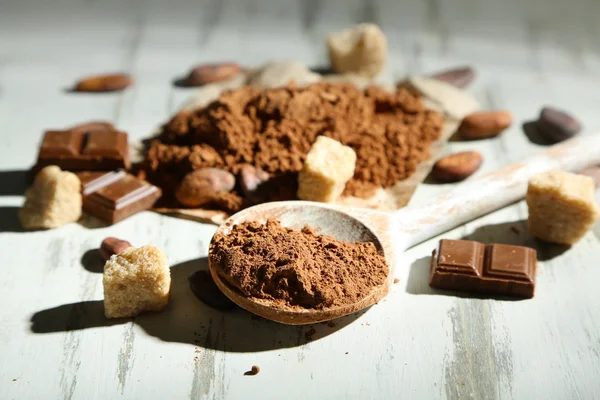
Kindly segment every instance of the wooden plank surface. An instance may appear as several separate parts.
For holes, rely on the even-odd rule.
[[[107,229],[75,224],[47,232],[23,233],[15,217],[22,200],[24,171],[33,163],[41,131],[91,119],[110,119],[134,138],[144,138],[191,94],[171,85],[193,63],[229,58],[255,66],[273,58],[297,59],[316,66],[326,63],[323,38],[327,32],[361,21],[376,21],[389,35],[391,62],[387,73],[396,78],[465,63],[476,65],[479,76],[470,90],[485,107],[510,109],[518,122],[498,139],[473,143],[451,143],[447,151],[477,148],[485,154],[484,173],[528,156],[543,147],[530,142],[521,129],[521,122],[535,118],[544,103],[566,108],[582,119],[588,132],[600,132],[600,52],[597,1],[516,1],[328,1],[212,0],[200,1],[61,1],[3,0],[0,4],[0,242],[2,269],[0,280],[0,399],[228,398],[357,399],[422,398],[529,399],[600,398],[600,298],[596,287],[600,277],[600,225],[572,249],[542,246],[525,232],[526,206],[521,202],[449,232],[443,236],[537,246],[541,259],[536,298],[525,301],[500,301],[431,290],[427,285],[428,257],[437,240],[428,241],[408,251],[397,269],[400,281],[384,301],[362,314],[340,319],[335,326],[288,327],[253,318],[242,310],[223,315],[199,302],[188,289],[187,275],[206,267],[207,244],[216,227],[146,212]],[[101,264],[92,252],[107,235],[127,238],[135,245],[151,243],[164,249],[173,267],[173,297],[167,312],[126,321],[107,321],[102,314]],[[136,75],[137,85],[123,94],[90,95],[65,92],[79,75],[122,69]],[[420,186],[412,202],[421,203],[448,186],[427,184]],[[262,367],[259,376],[242,375],[254,364]]]

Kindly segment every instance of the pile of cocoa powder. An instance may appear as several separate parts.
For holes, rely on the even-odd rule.
[[[246,222],[233,226],[229,234],[217,234],[213,239],[210,250],[211,264],[215,266],[221,278],[243,295],[249,298],[268,300],[279,306],[309,309],[323,309],[355,303],[369,294],[372,289],[385,283],[388,272],[388,264],[372,242],[359,242],[353,243],[340,241],[331,236],[317,235],[312,228],[306,227],[299,231],[282,227],[279,221],[271,219],[264,224],[256,222]]]
[[[362,90],[351,84],[341,83],[319,83],[304,87],[289,86],[275,89],[264,89],[248,86],[221,94],[219,99],[205,107],[191,112],[181,112],[164,125],[159,136],[149,147],[142,168],[147,179],[163,189],[164,201],[173,201],[172,195],[185,174],[193,170],[209,167],[223,168],[240,178],[240,172],[245,165],[251,165],[267,172],[270,179],[263,183],[261,195],[249,200],[238,184],[234,192],[221,197],[214,206],[232,212],[252,203],[296,198],[297,174],[302,168],[305,157],[317,136],[325,135],[353,148],[357,154],[355,175],[348,183],[344,194],[365,198],[370,197],[378,187],[387,188],[408,177],[415,171],[418,163],[428,158],[430,145],[440,137],[444,119],[438,112],[426,109],[419,94],[405,87],[399,87],[395,93],[389,93],[380,88],[373,87]]]

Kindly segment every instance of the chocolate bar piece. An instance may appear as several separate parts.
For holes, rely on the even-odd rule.
[[[123,168],[130,168],[128,139],[126,133],[110,129],[100,130],[87,130],[75,129],[62,131],[47,131],[44,136],[39,153],[37,162],[33,170],[38,171],[42,168],[49,165],[56,165],[65,170],[113,170]]]
[[[463,240],[444,240],[440,241],[439,251],[432,254],[431,267],[430,286],[435,288],[474,292],[530,298],[534,296],[536,271],[537,267],[536,250],[527,247],[498,244],[485,245],[479,242]]]
[[[151,208],[162,194],[161,189],[122,171],[104,173],[94,172],[83,172],[77,174],[82,183],[83,205],[83,211],[107,222],[113,224],[139,212]]]

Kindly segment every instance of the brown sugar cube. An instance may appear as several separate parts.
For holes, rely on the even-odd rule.
[[[337,73],[354,73],[368,77],[373,77],[383,70],[388,57],[387,40],[384,34],[376,24],[357,24],[340,32],[330,34],[327,39],[329,54],[332,65],[333,71]]]
[[[154,246],[148,245],[138,248],[129,248],[117,255],[113,255],[105,264],[103,276],[105,314],[107,318],[133,317],[147,311],[162,311],[167,305],[169,300],[171,279],[169,266],[164,251]]]
[[[592,227],[600,215],[600,209],[594,199],[594,182],[592,178],[586,176],[560,171],[551,171],[546,173],[539,174],[530,179],[526,199],[529,211],[529,217],[528,221],[529,231],[535,236],[545,241],[562,244],[574,244],[584,236]]]
[[[306,200],[324,202],[333,202],[340,196],[344,189],[346,184],[353,176],[356,162],[356,154],[352,148],[343,145],[337,141],[324,136],[319,136],[308,153],[305,161],[303,169],[299,174],[298,180],[299,186],[297,194],[299,199]]]
[[[37,174],[32,185],[25,193],[25,202],[19,213],[19,217],[22,225],[26,229],[41,229],[54,228],[68,223],[77,221],[80,217],[82,212],[82,197],[80,192],[81,184],[77,176],[70,172],[62,171],[58,166],[47,166]]]

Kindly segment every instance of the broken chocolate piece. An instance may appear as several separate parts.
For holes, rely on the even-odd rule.
[[[101,219],[110,224],[116,223],[141,211],[151,208],[162,194],[161,189],[122,171],[101,174],[86,172],[78,174],[82,183],[83,203],[83,210],[88,214]]]
[[[32,170],[37,171],[48,165],[56,165],[64,170],[111,170],[130,167],[128,139],[126,133],[113,130],[91,130],[85,131],[77,129],[61,131],[46,131],[40,149],[37,162]]]
[[[535,277],[537,266],[536,251],[528,247],[497,244],[485,245],[474,241],[460,240],[440,240],[439,252],[433,251],[431,266],[431,273],[429,285],[434,288],[512,296],[530,298],[534,296],[535,286]]]

